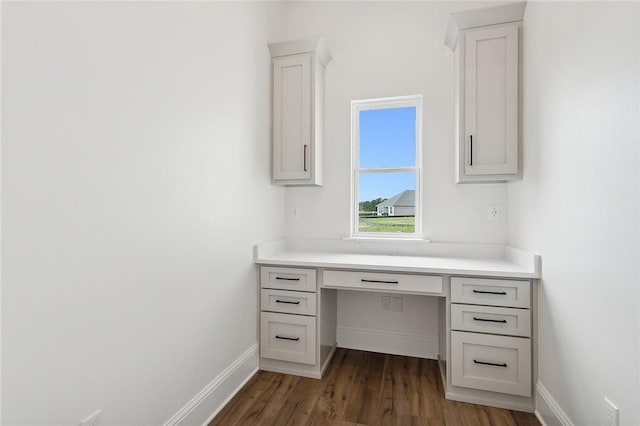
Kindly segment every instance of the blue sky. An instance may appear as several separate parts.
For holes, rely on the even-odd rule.
[[[404,172],[402,173],[361,173],[359,184],[359,201],[367,201],[379,198],[389,198],[406,189],[415,189],[415,172]]]
[[[403,107],[360,111],[359,121],[360,131],[360,168],[377,167],[402,167],[415,165],[415,107]],[[415,173],[361,173],[359,185],[359,201],[365,201],[379,198],[388,198],[406,189],[415,189]]]

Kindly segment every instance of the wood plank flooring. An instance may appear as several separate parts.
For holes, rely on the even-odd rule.
[[[322,380],[313,379],[262,371],[258,372],[239,392],[208,426],[253,425],[337,425],[341,426],[386,425],[451,425],[472,426],[479,425],[514,426],[541,425],[534,415],[526,413],[445,400],[437,361],[345,349],[338,349]]]

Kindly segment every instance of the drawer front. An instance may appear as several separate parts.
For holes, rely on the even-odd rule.
[[[333,271],[329,270],[325,270],[323,274],[323,281],[322,285],[325,287],[338,288],[361,289],[369,291],[381,291],[402,292],[419,294],[423,293],[428,294],[437,294],[439,295],[443,293],[443,280],[441,276],[421,275],[369,272]]]
[[[531,396],[531,339],[452,331],[451,337],[452,384],[458,386],[529,397]]]
[[[316,292],[316,269],[289,268],[281,267],[261,267],[261,288],[267,288],[300,291],[312,292]]]
[[[509,335],[514,336],[531,337],[531,312],[527,309],[520,309],[488,306],[468,305],[451,304],[451,328],[457,330]]]
[[[316,293],[311,293],[269,289],[261,289],[261,311],[268,311],[306,315],[316,315]]]
[[[316,362],[316,317],[277,313],[261,312],[261,357],[266,358],[314,365]]]
[[[530,308],[530,281],[471,278],[451,277],[451,301],[454,303],[463,303],[496,306]]]

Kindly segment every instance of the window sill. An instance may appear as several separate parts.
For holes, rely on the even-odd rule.
[[[431,241],[427,239],[420,237],[406,237],[384,236],[353,236],[349,237],[345,237],[341,239],[347,241],[391,241],[395,242],[404,241],[415,242],[430,243]]]

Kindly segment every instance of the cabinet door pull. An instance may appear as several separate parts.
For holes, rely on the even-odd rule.
[[[307,155],[308,145],[306,144],[304,145],[303,158],[303,168],[305,172],[308,171],[307,168]]]
[[[473,317],[473,320],[478,321],[488,322],[503,323],[507,324],[507,321],[503,319],[501,320],[489,319]]]
[[[361,282],[376,283],[395,284],[399,284],[399,282],[397,281],[378,280],[361,279]]]
[[[473,135],[470,135],[470,149],[469,162],[469,166],[472,166],[473,164]]]
[[[474,359],[474,363],[477,364],[493,366],[501,367],[506,368],[508,364],[504,363],[496,363],[481,361]]]
[[[293,278],[279,277],[274,278],[277,280],[298,281],[300,281],[300,278]]]
[[[296,338],[283,336],[276,335],[275,337],[276,339],[287,340],[294,341],[298,341],[301,339],[298,337],[294,337]]]
[[[504,292],[486,291],[473,289],[474,294],[475,293],[484,294],[505,295],[508,293]]]
[[[292,301],[280,300],[278,299],[274,302],[279,303],[288,304],[292,304],[296,305],[300,304],[300,301]]]

